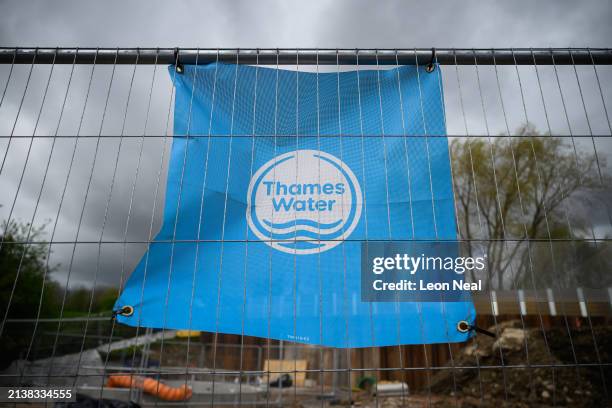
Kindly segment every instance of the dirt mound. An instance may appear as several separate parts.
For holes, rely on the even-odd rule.
[[[612,327],[587,327],[576,329],[559,328],[547,329],[544,336],[542,329],[523,329],[520,321],[509,321],[488,330],[499,333],[499,338],[495,339],[481,335],[454,357],[454,365],[474,368],[439,370],[432,376],[431,394],[449,394],[455,398],[458,406],[490,406],[495,404],[501,407],[566,406],[582,407],[607,406],[607,394],[612,383],[612,367],[600,364],[609,362],[612,349]],[[595,349],[594,337],[598,345]]]

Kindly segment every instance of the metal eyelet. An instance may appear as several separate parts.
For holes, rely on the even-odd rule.
[[[457,330],[462,333],[467,333],[469,330],[470,332],[470,326],[468,322],[464,320],[462,320],[457,323]]]
[[[134,310],[133,306],[127,305],[125,306],[123,306],[118,312],[118,314],[127,317],[131,316],[134,314]]]

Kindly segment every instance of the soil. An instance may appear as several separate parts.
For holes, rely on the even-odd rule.
[[[609,406],[612,381],[612,368],[609,364],[612,350],[612,328],[608,326],[575,328],[569,331],[565,328],[546,329],[544,337],[542,329],[522,330],[520,321],[510,321],[488,329],[501,337],[497,340],[481,334],[454,359],[455,366],[479,365],[480,369],[441,370],[432,376],[431,394],[448,394],[450,390],[458,390],[449,395],[454,398],[452,405],[463,407],[481,406],[516,407],[545,407],[552,406],[597,407]],[[597,353],[593,339],[597,340]]]

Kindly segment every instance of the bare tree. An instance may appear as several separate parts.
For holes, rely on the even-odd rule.
[[[461,236],[470,240],[481,240],[488,258],[488,270],[487,289],[492,287],[502,289],[510,282],[524,282],[534,270],[534,254],[543,254],[542,243],[552,247],[551,239],[576,239],[590,236],[588,217],[578,217],[574,214],[568,215],[568,208],[573,208],[573,204],[589,196],[591,200],[601,188],[593,154],[576,148],[563,138],[540,134],[531,124],[525,124],[516,130],[513,137],[496,137],[491,140],[480,138],[465,138],[452,140],[450,147],[451,151],[454,187]]]

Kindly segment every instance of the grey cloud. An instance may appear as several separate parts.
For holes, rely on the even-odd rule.
[[[142,1],[4,1],[0,3],[0,46],[94,46],[107,47],[128,46],[251,47],[398,47],[523,47],[610,46],[612,7],[609,1],[575,2],[568,1],[460,2],[426,2],[343,0],[297,2],[275,1],[162,2]],[[153,67],[137,67],[125,123],[124,138],[117,164],[117,176],[110,194],[119,138],[101,138],[95,168],[91,172],[97,138],[80,138],[59,219],[58,208],[74,146],[74,138],[57,139],[35,224],[51,219],[48,234],[57,218],[56,240],[74,241],[82,210],[84,214],[78,240],[100,240],[108,201],[108,212],[102,239],[118,243],[102,245],[98,278],[104,284],[117,285],[121,272],[129,273],[144,251],[143,244],[122,244],[129,213],[128,240],[147,240],[153,214],[153,233],[160,227],[168,154],[161,165],[161,177],[155,214],[153,201],[162,150],[171,144],[158,137],[145,139],[138,179],[134,181],[141,139],[134,137],[143,134]],[[519,67],[522,84],[518,83],[514,67],[499,67],[498,72],[506,116],[502,111],[494,67],[479,67],[489,129],[493,135],[506,131],[505,118],[511,131],[525,120],[519,84],[522,85],[529,120],[545,132],[547,127],[539,89],[541,84],[553,134],[569,135],[568,118],[574,133],[605,133],[610,131],[591,66],[577,68],[589,116],[587,121],[572,67],[558,67],[559,82],[552,67],[539,67],[539,84],[533,67]],[[121,133],[133,66],[117,67],[105,110],[112,66],[96,67],[84,115],[83,109],[92,66],[76,66],[59,130],[60,135],[75,135],[82,117],[81,135],[97,136],[104,115],[102,135],[117,135]],[[0,138],[0,158],[7,154],[7,163],[0,176],[0,219],[5,219],[16,196],[14,217],[27,222],[32,217],[52,139],[35,139],[22,185],[16,195],[30,138],[13,139],[7,152],[8,138]],[[468,134],[485,134],[485,124],[474,67],[460,67],[458,78],[454,67],[443,67],[444,86],[449,134],[465,134],[464,117]],[[57,66],[53,75],[36,135],[53,135],[56,129],[71,66]],[[50,66],[36,66],[16,125],[16,135],[32,135]],[[147,128],[148,135],[162,135],[166,131],[171,85],[165,66],[157,68]],[[16,67],[0,112],[0,135],[10,134],[24,90],[29,65]],[[88,284],[97,270],[97,244],[77,244],[69,285]],[[54,277],[61,282],[67,278],[73,244],[54,244],[52,262],[62,264]],[[599,67],[607,107],[612,106],[611,68]],[[609,139],[597,139],[598,154],[609,163],[612,159],[612,146]],[[611,233],[602,209],[597,209],[597,233],[602,236]],[[577,139],[580,150],[593,151],[591,139]],[[9,67],[0,65],[0,87],[5,84]],[[87,202],[83,199],[91,174],[92,180]],[[131,210],[129,206],[133,184],[135,188]],[[559,83],[565,100],[560,98]]]
[[[605,47],[612,31],[608,23],[612,14],[612,5],[606,0],[584,2],[562,1],[531,1],[495,2],[467,1],[411,2],[392,0],[329,0],[302,2],[270,1],[223,1],[213,2],[191,1],[178,2],[156,1],[58,1],[3,1],[0,31],[4,45],[75,46],[167,46],[238,47],[436,47],[578,46]]]

